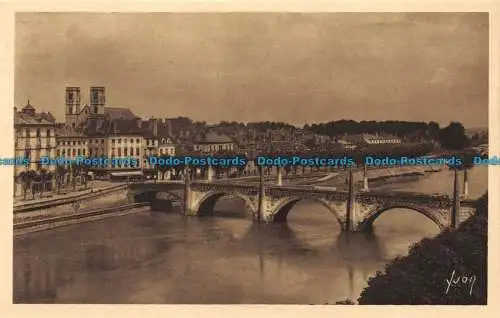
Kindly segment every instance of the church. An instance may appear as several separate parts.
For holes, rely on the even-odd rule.
[[[106,107],[106,92],[105,87],[98,87],[92,86],[90,90],[90,104],[82,104],[81,92],[80,87],[66,87],[65,94],[66,99],[65,122],[57,126],[57,155],[68,158],[74,158],[78,156],[91,157],[105,157],[110,158],[131,157],[141,164],[137,166],[130,166],[122,165],[103,167],[92,167],[92,170],[98,174],[125,175],[141,175],[144,169],[150,168],[144,156],[158,153],[158,141],[171,136],[165,135],[165,130],[158,127],[160,123],[156,120],[152,122],[144,122],[128,108]],[[169,145],[162,145],[170,155],[175,155],[175,146],[169,137]]]

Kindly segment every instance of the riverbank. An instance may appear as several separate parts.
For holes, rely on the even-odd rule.
[[[416,181],[420,178],[429,174],[442,171],[445,168],[438,166],[406,166],[402,167],[390,167],[378,169],[367,169],[367,176],[369,185],[378,186],[390,180],[390,182],[411,182]],[[326,181],[314,184],[317,185],[328,186],[345,187],[347,183],[348,170],[340,170],[338,174],[333,176]],[[353,177],[356,184],[363,184],[364,176],[364,170],[359,168],[353,171]]]
[[[70,188],[65,189],[59,193],[47,192],[42,198],[37,194],[33,200],[31,193],[28,194],[24,200],[24,196],[15,196],[13,199],[14,207],[21,206],[26,204],[30,204],[47,202],[64,198],[68,198],[80,196],[84,194],[90,193],[98,191],[117,186],[117,184],[106,181],[92,181],[88,187],[84,188],[79,185],[75,192]]]
[[[431,239],[425,239],[413,246],[410,251],[408,256],[394,259],[385,269],[383,273],[379,271],[368,280],[368,285],[362,292],[357,302],[362,305],[487,305],[487,262],[488,218],[488,197],[487,193],[477,201],[477,213],[461,224],[457,230],[450,232],[446,231]],[[461,279],[460,284],[453,283],[454,279]]]

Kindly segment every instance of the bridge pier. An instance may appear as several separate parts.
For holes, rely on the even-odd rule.
[[[190,181],[190,177],[189,168],[185,168],[184,179],[185,177],[184,184],[184,202],[183,211],[184,215],[188,216],[196,214],[196,211],[192,211],[192,207],[191,203],[192,195]]]
[[[460,215],[460,200],[459,189],[458,174],[458,170],[454,168],[453,192],[453,203],[451,211],[451,222],[450,226],[452,229],[456,229],[458,227]]]
[[[463,187],[463,191],[462,196],[465,200],[468,196],[468,171],[466,168],[464,171],[464,175],[463,182],[464,180]]]

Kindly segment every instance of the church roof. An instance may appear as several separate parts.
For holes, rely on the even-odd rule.
[[[109,107],[105,107],[104,110],[104,114],[109,117],[110,120],[124,119],[129,120],[135,120],[137,116],[131,111],[127,108]]]
[[[143,135],[143,131],[137,126],[137,122],[134,118],[133,120],[127,119],[120,119],[112,120],[108,117],[103,118],[89,118],[86,123],[84,130],[85,134],[89,136],[96,136],[119,135]]]

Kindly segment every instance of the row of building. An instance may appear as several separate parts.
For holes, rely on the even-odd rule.
[[[327,150],[332,146],[351,149],[363,144],[398,144],[402,141],[394,136],[372,135],[347,136],[340,140],[333,141],[325,136],[317,136],[306,130],[296,129],[292,133],[285,129],[269,130],[262,134],[244,127],[214,127],[207,129],[206,125],[192,122],[186,118],[182,118],[162,120],[157,118],[143,120],[127,108],[106,107],[105,87],[90,87],[90,104],[81,104],[81,92],[79,87],[67,87],[65,91],[66,97],[65,123],[57,123],[51,113],[37,112],[29,100],[21,110],[15,109],[15,158],[30,158],[29,165],[17,165],[15,169],[16,177],[23,171],[45,169],[52,172],[56,169],[56,165],[45,165],[39,160],[43,157],[56,158],[61,157],[72,159],[79,157],[134,158],[139,164],[135,166],[124,164],[91,167],[96,174],[118,174],[123,175],[136,173],[153,168],[146,159],[150,156],[174,156],[180,153],[193,152],[197,153],[238,152],[246,154],[272,150],[278,152],[302,152],[314,149]],[[307,144],[312,137],[315,142]]]
[[[158,119],[143,120],[128,109],[105,106],[105,89],[101,87],[92,87],[90,91],[91,100],[89,105],[80,103],[80,89],[76,87],[67,87],[66,92],[66,111],[64,123],[57,123],[51,113],[37,112],[34,106],[29,102],[21,109],[14,108],[15,148],[15,158],[29,158],[29,165],[15,165],[15,175],[31,170],[36,171],[43,169],[54,172],[57,166],[52,164],[46,165],[41,161],[42,157],[74,159],[78,157],[96,158],[100,157],[112,159],[119,158],[134,158],[139,164],[135,166],[121,164],[102,166],[92,166],[90,170],[98,174],[131,174],[152,168],[147,159],[150,156],[175,156],[179,150],[187,150],[182,138],[175,140],[170,131],[171,127]],[[209,132],[193,136],[189,150],[204,153],[224,150],[232,152],[235,148],[235,142],[227,136],[216,132]]]

